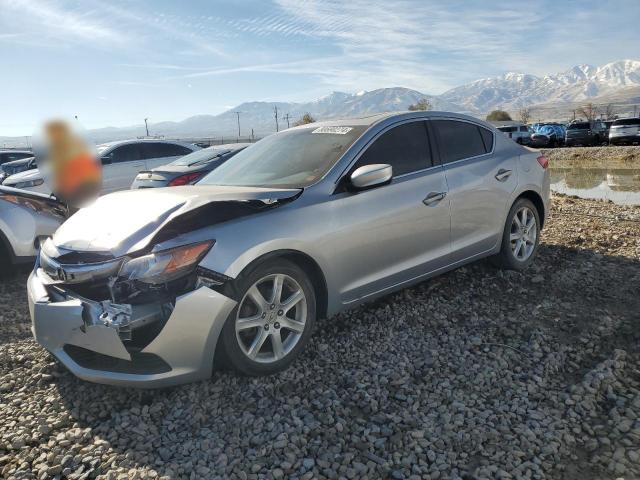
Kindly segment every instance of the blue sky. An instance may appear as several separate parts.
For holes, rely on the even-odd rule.
[[[0,57],[2,61],[0,135],[31,135],[42,120],[54,116],[75,116],[85,128],[139,124],[148,116],[150,121],[179,120],[195,114],[214,114],[250,100],[308,101],[337,90],[351,92],[400,85],[435,95],[465,82],[513,71],[543,75],[584,63],[597,65],[621,59],[640,57],[640,0],[512,1],[305,0],[248,1],[222,2],[198,0],[103,0],[0,0]]]

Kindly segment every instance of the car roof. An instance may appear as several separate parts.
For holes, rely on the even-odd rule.
[[[430,111],[414,111],[392,112],[387,112],[357,117],[331,119],[298,126],[285,130],[288,131],[298,129],[323,127],[328,126],[363,126],[367,127],[384,121],[393,120],[401,121],[407,119],[417,118],[444,117],[470,121],[482,124],[486,126],[492,126],[489,123],[478,118],[463,114],[443,111]]]
[[[97,145],[99,147],[110,147],[122,145],[126,144],[145,143],[161,143],[174,144],[188,147],[198,149],[200,148],[193,144],[176,140],[175,140],[145,138],[143,139],[135,139],[121,140],[102,143]]]
[[[0,153],[25,153],[32,154],[34,153],[30,150],[22,149],[13,149],[7,148],[5,149],[0,149]]]

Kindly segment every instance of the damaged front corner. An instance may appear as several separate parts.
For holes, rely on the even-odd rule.
[[[236,305],[236,301],[208,287],[203,286],[193,291],[178,297],[173,311],[162,331],[142,352],[153,353],[160,356],[171,365],[172,369],[184,371],[195,370],[201,372],[200,377],[204,378],[212,370],[216,344],[223,326],[230,313]]]

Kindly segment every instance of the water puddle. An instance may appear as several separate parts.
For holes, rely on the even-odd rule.
[[[571,168],[551,168],[551,189],[555,192],[591,199],[606,199],[618,204],[635,205],[640,205],[640,169],[593,169]]]

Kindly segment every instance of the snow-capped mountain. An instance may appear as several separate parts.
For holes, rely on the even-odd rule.
[[[441,95],[440,98],[463,106],[472,111],[482,113],[498,108],[509,110],[515,110],[523,106],[532,105],[554,101],[565,102],[581,101],[607,94],[622,88],[640,86],[640,61],[632,60],[622,60],[599,67],[588,65],[577,65],[567,71],[542,77],[527,74],[511,73],[496,77],[479,80],[450,90]]]
[[[253,132],[257,137],[274,132],[276,128],[274,107],[278,108],[278,128],[283,129],[308,113],[318,120],[364,115],[388,111],[406,110],[408,106],[424,98],[428,99],[435,110],[462,112],[482,117],[489,111],[499,108],[514,112],[526,105],[538,110],[537,117],[551,119],[567,118],[567,113],[587,100],[603,103],[630,104],[639,102],[638,97],[640,90],[640,60],[621,60],[598,67],[587,65],[577,65],[563,72],[540,77],[529,74],[511,72],[500,76],[482,79],[457,87],[437,96],[402,87],[384,88],[356,93],[334,92],[311,102],[246,102],[218,115],[200,115],[191,117],[179,122],[163,122],[150,124],[150,132],[155,135],[164,135],[170,137],[234,137],[238,135],[237,116],[236,112],[240,112],[240,135],[247,138]],[[141,136],[145,133],[143,124],[129,127],[91,130],[87,133],[97,142]],[[21,145],[25,138],[0,137],[4,145]],[[618,113],[625,114],[622,108]]]
[[[390,111],[407,110],[409,106],[424,98],[430,101],[433,109],[453,111],[465,111],[464,107],[454,104],[439,97],[425,94],[408,88],[393,87],[355,93],[335,92],[310,102],[299,103],[289,102],[246,102],[218,115],[200,115],[188,118],[180,122],[162,122],[149,125],[150,131],[153,135],[202,137],[237,136],[237,116],[236,112],[240,112],[241,136],[250,137],[252,129],[256,136],[274,132],[276,128],[274,107],[278,108],[278,128],[283,129],[300,119],[306,112],[319,120],[324,119],[350,117]],[[98,129],[88,133],[98,142],[113,140],[114,129]],[[142,135],[145,127],[131,127],[124,129],[120,129],[121,137]]]

